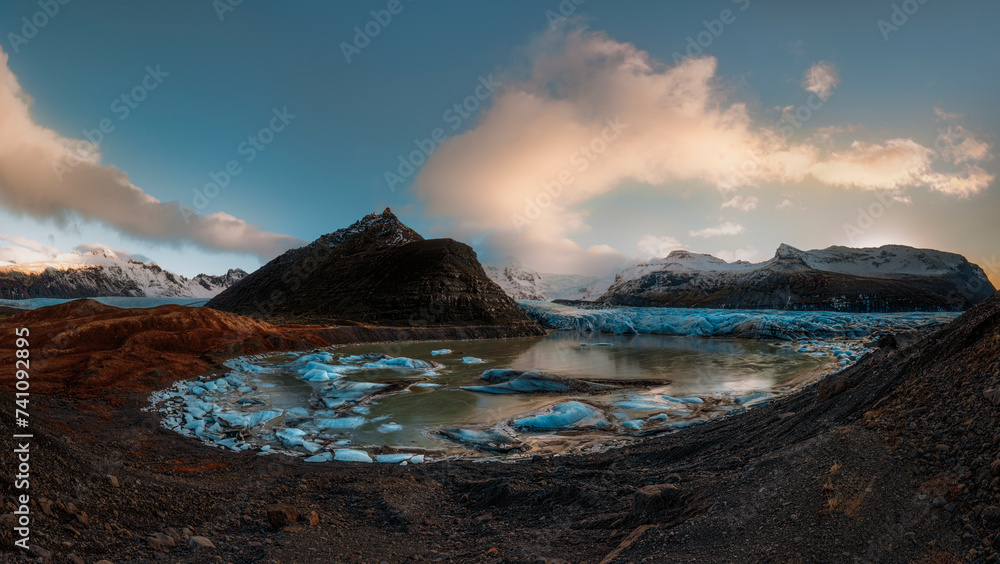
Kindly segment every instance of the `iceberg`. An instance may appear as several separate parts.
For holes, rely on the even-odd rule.
[[[402,426],[396,423],[391,422],[380,425],[377,429],[378,433],[385,434],[396,432],[402,430]]]
[[[761,391],[757,391],[737,397],[734,401],[738,404],[745,406],[755,405],[775,397],[775,394]]]
[[[352,429],[357,428],[365,424],[368,421],[363,417],[341,417],[343,418],[321,419],[316,419],[315,422],[316,426],[322,429]]]
[[[598,384],[541,371],[526,371],[510,369],[492,369],[484,372],[480,378],[492,384],[487,386],[466,386],[459,388],[468,391],[493,394],[557,393],[578,392],[592,392],[615,389],[611,386]]]
[[[474,357],[469,356],[462,358],[461,362],[465,364],[479,364],[486,363],[486,361],[482,359]]]
[[[379,463],[386,463],[397,464],[406,461],[410,460],[414,455],[410,454],[401,453],[399,454],[384,454],[376,455],[376,461]]]
[[[419,370],[427,370],[435,367],[432,363],[425,361],[403,357],[398,357],[394,358],[385,358],[364,364],[364,368],[385,368],[389,367],[400,368],[405,368]]]
[[[543,412],[536,415],[514,420],[513,427],[534,430],[555,430],[571,428],[602,428],[610,426],[610,422],[605,419],[602,413],[595,408],[577,401],[572,401],[552,406]]]
[[[441,349],[439,350],[430,351],[432,355],[444,355],[451,354],[453,350],[449,349]]]
[[[524,447],[523,442],[503,430],[495,428],[480,429],[460,428],[446,428],[439,431],[440,435],[451,440],[471,446],[478,449],[492,452],[505,453],[516,451]]]
[[[335,451],[334,459],[338,461],[351,462],[356,462],[373,463],[373,460],[367,452],[354,449],[339,449]]]

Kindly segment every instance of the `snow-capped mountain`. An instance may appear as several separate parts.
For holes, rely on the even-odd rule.
[[[48,261],[0,265],[0,299],[112,297],[172,297],[211,298],[244,277],[247,273],[240,269],[231,269],[225,274],[217,276],[200,274],[191,279],[164,270],[154,263],[146,263],[120,257],[109,249],[81,253],[73,252],[59,255]]]
[[[505,265],[488,265],[484,266],[487,275],[514,299],[519,299],[542,301],[561,300],[578,300],[591,301],[600,297],[608,288],[614,280],[613,276],[598,277],[594,276],[539,273],[516,262]]]
[[[896,245],[858,249],[836,246],[821,250],[804,251],[782,244],[772,259],[761,263],[740,261],[729,263],[709,255],[676,250],[665,258],[633,266],[622,272],[611,287],[596,301],[620,305],[677,307],[859,311],[965,310],[996,291],[982,269],[956,254]]]

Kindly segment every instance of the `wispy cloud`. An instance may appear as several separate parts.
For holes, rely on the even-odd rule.
[[[689,236],[708,238],[713,237],[738,235],[745,232],[745,228],[743,225],[731,222],[725,222],[716,227],[709,227],[698,230],[689,231]]]
[[[190,243],[205,249],[246,253],[269,259],[304,242],[291,236],[267,232],[242,220],[222,212],[204,216],[185,216],[178,202],[162,202],[131,183],[125,173],[113,167],[100,164],[99,147],[85,141],[67,138],[34,122],[30,112],[30,98],[8,66],[8,55],[0,49],[0,205],[16,213],[64,224],[75,218],[98,221],[132,237],[175,245]]]
[[[637,248],[642,258],[659,258],[667,256],[672,251],[685,248],[683,244],[674,237],[664,236],[655,236],[651,234],[646,234],[637,242]]]
[[[759,199],[753,196],[745,197],[738,195],[736,195],[731,198],[723,202],[720,208],[721,209],[733,208],[748,212],[756,209],[759,203]]]
[[[839,82],[839,74],[836,68],[832,64],[822,61],[809,68],[804,76],[802,85],[805,90],[815,94],[823,100],[828,99]]]

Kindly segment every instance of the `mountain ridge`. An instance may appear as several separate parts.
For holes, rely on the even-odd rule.
[[[0,299],[57,298],[71,299],[94,297],[174,297],[211,298],[245,276],[246,272],[240,269],[230,269],[223,275],[200,274],[190,279],[163,269],[153,262],[147,263],[120,256],[108,249],[79,253],[73,252],[59,255],[48,261],[0,265]]]
[[[932,310],[958,311],[967,309],[991,295],[996,290],[981,268],[954,253],[896,245],[859,249],[837,246],[819,250],[803,251],[783,243],[770,260],[758,263],[739,261],[730,263],[709,255],[676,250],[664,258],[625,269],[607,291],[595,301],[615,305],[669,307],[817,310],[876,312]]]

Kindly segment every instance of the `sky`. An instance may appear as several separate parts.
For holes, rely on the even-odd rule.
[[[1000,98],[1000,5],[993,1],[869,1],[816,2],[720,0],[693,3],[590,0],[275,2],[224,0],[139,1],[8,0],[0,8],[0,262],[27,262],[103,246],[187,276],[238,267],[251,271],[275,256],[387,207],[425,237],[451,237],[471,244],[485,263],[519,262],[542,272],[598,274],[680,249],[713,254],[727,260],[766,260],[782,242],[803,249],[901,244],[961,253],[1000,282],[997,136]]]

